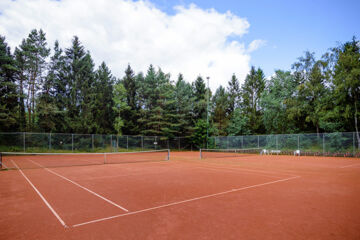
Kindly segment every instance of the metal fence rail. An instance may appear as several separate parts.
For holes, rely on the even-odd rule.
[[[7,152],[107,152],[153,150],[163,149],[182,150],[191,150],[192,148],[191,139],[186,137],[179,137],[171,139],[158,136],[125,136],[111,135],[89,134],[48,133],[18,132],[0,132],[0,151]]]
[[[338,132],[334,133],[306,134],[290,134],[268,135],[229,136],[224,136],[210,137],[209,142],[209,148],[218,149],[232,149],[236,148],[240,149],[253,148],[260,148],[270,150],[276,150],[281,154],[293,154],[295,150],[300,150],[301,155],[337,156],[360,157],[360,145],[355,132]]]
[[[194,144],[191,137],[178,137],[170,139],[158,136],[125,136],[111,135],[89,134],[49,133],[15,132],[0,132],[0,151],[15,152],[111,152],[141,150],[172,149],[173,150],[198,150]],[[360,157],[360,145],[355,132],[338,132],[334,133],[306,134],[255,135],[233,136],[222,136],[210,137],[208,141],[208,149],[241,149],[258,148],[272,150],[278,150],[283,154],[292,154],[296,150],[300,150],[302,155],[346,156],[351,156]]]

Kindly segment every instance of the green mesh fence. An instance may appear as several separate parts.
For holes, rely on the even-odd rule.
[[[165,137],[153,136],[127,136],[88,134],[54,133],[30,133],[16,132],[10,133],[6,132],[0,133],[0,151],[5,152],[106,152],[129,151],[154,150],[161,149],[184,150],[197,150],[194,145],[191,137],[177,137],[169,139]],[[293,154],[295,150],[300,150],[302,155],[312,155],[360,157],[360,149],[359,138],[355,132],[338,132],[336,133],[302,134],[261,135],[229,136],[210,137],[207,144],[209,149],[248,149],[257,148],[280,151],[283,154]]]

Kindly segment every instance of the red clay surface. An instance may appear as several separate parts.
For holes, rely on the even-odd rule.
[[[243,155],[235,158],[211,158],[199,160],[199,152],[172,152],[171,161],[50,168],[46,169],[31,169],[0,171],[0,239],[176,239],[360,239],[360,159],[346,158]]]

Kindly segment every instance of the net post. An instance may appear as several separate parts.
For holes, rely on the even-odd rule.
[[[170,160],[170,149],[168,149],[167,161],[168,160]]]
[[[202,149],[200,147],[200,159],[202,159]]]

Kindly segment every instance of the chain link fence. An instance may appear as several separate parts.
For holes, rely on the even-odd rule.
[[[135,151],[165,149],[180,150],[197,150],[192,141],[191,137],[178,137],[170,139],[158,136],[128,136],[89,134],[44,133],[16,132],[10,133],[2,132],[0,135],[0,151],[6,152],[104,152]],[[275,150],[281,154],[293,154],[295,150],[300,150],[301,155],[345,156],[360,157],[360,146],[355,132],[338,132],[336,133],[304,134],[261,135],[231,136],[226,136],[210,137],[208,143],[208,149],[240,149],[257,148],[271,150]]]
[[[325,156],[360,157],[360,145],[355,132],[338,132],[334,133],[306,134],[292,134],[270,135],[258,135],[236,136],[226,136],[210,137],[209,142],[209,148],[216,149],[238,149],[257,148],[270,150],[276,150],[277,153],[282,154],[294,154],[294,150],[300,150],[301,155],[321,156]]]
[[[111,135],[89,134],[77,134],[55,133],[43,133],[21,132],[0,132],[0,151],[5,152],[108,152],[131,151],[160,150],[158,149],[187,150],[192,150],[192,146],[191,139],[187,137],[179,137],[171,139],[158,136],[125,136]]]

